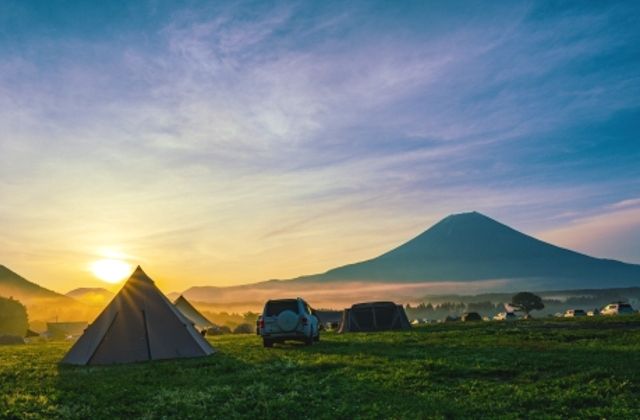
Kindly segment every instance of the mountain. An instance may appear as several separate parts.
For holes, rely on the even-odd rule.
[[[612,260],[595,258],[544,242],[522,233],[477,212],[449,215],[421,234],[402,245],[373,259],[332,269],[322,274],[298,278],[297,281],[312,282],[355,281],[402,283],[409,282],[456,281],[471,281],[503,279],[528,279],[541,285],[557,287],[613,287],[636,286],[640,284],[640,266]]]
[[[34,283],[29,281],[3,265],[0,265],[0,296],[12,297],[24,303],[33,299],[41,300],[46,299],[59,300],[65,302],[72,302],[70,298],[40,286]]]
[[[103,288],[96,287],[98,288],[77,288],[66,293],[66,296],[70,297],[74,299],[87,305],[92,306],[104,307],[115,295],[114,293]]]
[[[39,331],[45,331],[47,322],[54,321],[90,321],[99,313],[99,308],[87,305],[72,298],[42,287],[26,279],[4,266],[0,264],[0,296],[12,297],[18,300],[27,307],[30,328]]]
[[[640,286],[640,266],[611,260],[591,257],[538,240],[477,212],[449,215],[421,234],[400,246],[372,259],[336,268],[321,274],[300,277],[290,280],[273,280],[252,284],[229,287],[195,286],[182,292],[188,299],[236,308],[260,309],[266,300],[280,297],[303,296],[318,307],[343,307],[357,301],[372,300],[396,300],[400,302],[412,302],[421,296],[439,294],[470,294],[494,292],[511,292],[525,290],[599,289]]]

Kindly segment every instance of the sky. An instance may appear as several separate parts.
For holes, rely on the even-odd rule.
[[[90,272],[91,262],[111,256],[141,265],[166,291],[183,290],[192,285],[229,285],[322,272],[340,265],[374,257],[412,238],[448,214],[476,210],[531,235],[596,256],[640,263],[640,2],[415,1],[231,2],[111,1],[8,1],[0,2],[0,263],[44,286],[63,292],[78,287],[105,285]]]

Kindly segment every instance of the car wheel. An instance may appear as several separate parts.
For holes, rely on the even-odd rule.
[[[314,341],[314,337],[312,336],[305,338],[305,343],[307,346],[311,346],[312,345]]]
[[[265,348],[269,348],[273,347],[273,342],[271,340],[267,339],[263,339],[263,345]]]

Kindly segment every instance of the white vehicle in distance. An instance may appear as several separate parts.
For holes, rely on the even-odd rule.
[[[505,321],[505,320],[509,321],[516,320],[517,316],[512,312],[502,312],[500,313],[499,313],[493,317],[493,320],[501,321]]]
[[[314,341],[319,341],[320,337],[319,332],[319,320],[314,314],[312,308],[301,298],[287,299],[270,300],[266,302],[262,315],[258,318],[257,325],[257,334],[263,338],[263,343],[264,347],[272,347],[274,343],[282,343],[287,340],[295,340],[304,342],[307,345],[312,345]]]
[[[634,311],[631,305],[627,303],[619,302],[615,302],[617,303],[612,303],[607,305],[601,310],[600,315],[630,315],[634,313]]]
[[[584,310],[580,309],[569,309],[567,310],[566,310],[563,316],[566,317],[570,318],[571,317],[582,317],[586,316],[586,314]]]

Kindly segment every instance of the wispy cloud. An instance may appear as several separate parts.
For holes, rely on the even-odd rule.
[[[616,258],[631,262],[638,262],[638,256],[637,251],[640,246],[640,200],[633,203],[626,203],[622,206],[616,206],[617,203],[598,213],[584,217],[578,217],[573,219],[564,226],[540,233],[540,237],[545,240],[599,257],[610,257],[615,254]]]
[[[624,200],[611,204],[610,208],[617,209],[632,207],[640,207],[640,198],[635,198],[631,199],[628,199]]]

